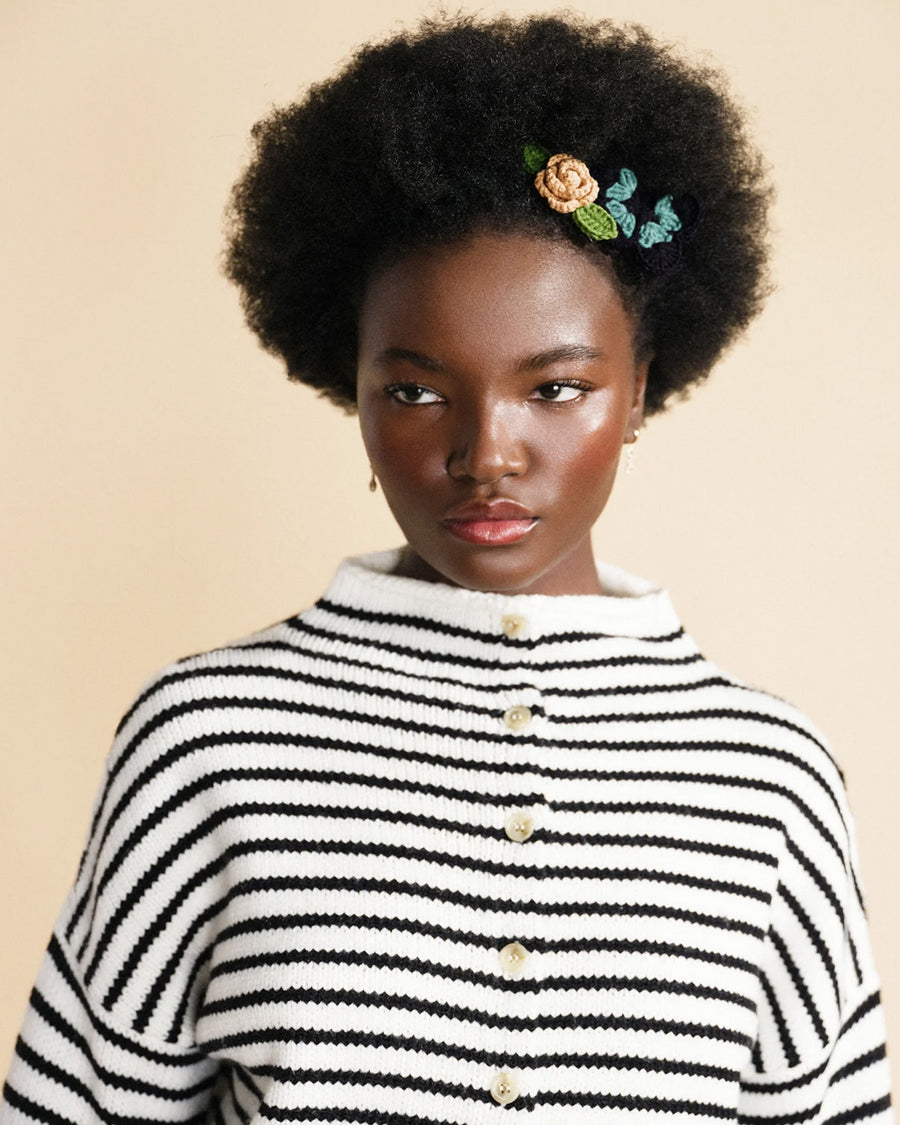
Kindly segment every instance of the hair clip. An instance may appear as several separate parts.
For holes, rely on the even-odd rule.
[[[692,234],[699,219],[699,206],[693,197],[685,195],[676,202],[672,195],[664,195],[650,208],[643,204],[637,191],[637,177],[631,169],[622,167],[606,176],[613,181],[603,191],[602,203],[597,202],[601,195],[601,187],[584,162],[566,153],[553,154],[541,146],[529,142],[524,145],[523,154],[526,170],[533,174],[536,189],[554,211],[570,215],[585,235],[593,241],[615,243],[617,247],[633,246],[642,265],[651,272],[662,273],[672,268],[680,260],[683,241]]]

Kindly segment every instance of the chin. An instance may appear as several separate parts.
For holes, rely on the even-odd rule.
[[[530,566],[522,560],[518,561],[511,557],[510,548],[493,547],[481,549],[479,553],[464,559],[444,559],[429,561],[429,564],[444,581],[471,590],[486,592],[512,594],[525,593],[545,575],[547,568]]]

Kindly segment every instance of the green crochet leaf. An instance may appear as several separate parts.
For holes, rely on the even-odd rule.
[[[546,165],[547,161],[552,154],[549,150],[539,145],[528,142],[523,146],[523,157],[526,170],[532,174],[536,174]]]
[[[572,214],[573,219],[582,231],[591,239],[597,241],[613,239],[618,236],[618,227],[612,215],[602,207],[592,203],[577,208]]]

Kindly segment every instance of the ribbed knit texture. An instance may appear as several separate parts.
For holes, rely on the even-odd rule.
[[[857,876],[853,830],[841,776],[815,728],[791,706],[722,674],[685,634],[666,594],[612,567],[600,566],[604,597],[508,597],[413,581],[387,573],[397,556],[389,551],[343,564],[324,598],[308,612],[226,647],[172,664],[150,682],[120,723],[76,884],[65,905],[36,985],[5,1091],[3,1123],[312,1122],[328,1125],[480,1125],[515,1118],[542,1125],[738,1122],[821,1123],[892,1120],[882,1015]],[[498,1072],[508,1072],[518,1094],[507,1106],[495,1103],[490,1086]],[[518,842],[504,829],[511,812],[531,816],[532,835]],[[514,941],[525,947],[515,976],[499,951]]]

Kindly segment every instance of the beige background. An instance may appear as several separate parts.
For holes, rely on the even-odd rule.
[[[217,273],[222,208],[255,118],[312,79],[325,76],[353,46],[429,9],[418,0],[387,3],[218,0],[6,0],[0,6],[1,283],[0,498],[3,532],[2,800],[3,972],[0,987],[0,1070],[8,1055],[49,930],[72,877],[113,727],[145,677],[168,660],[236,637],[304,607],[319,593],[342,555],[394,544],[399,537],[379,495],[371,497],[355,423],[285,379],[242,326],[235,295]],[[897,694],[898,456],[897,111],[900,10],[893,0],[584,0],[589,14],[635,19],[719,61],[750,108],[781,192],[776,214],[778,290],[761,321],[691,402],[649,425],[638,447],[636,473],[622,481],[595,534],[600,555],[669,585],[687,626],[724,667],[795,701],[827,732],[844,767],[859,826],[864,878],[894,1043],[900,1041],[900,969],[896,964],[898,824],[895,774]],[[505,10],[531,12],[541,5],[513,2]]]

